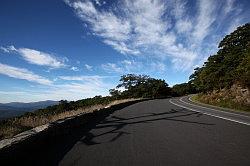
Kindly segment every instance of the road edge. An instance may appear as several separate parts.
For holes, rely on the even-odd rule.
[[[194,95],[189,95],[188,100],[193,103],[199,105],[204,106],[209,108],[210,107],[214,109],[218,109],[216,110],[221,111],[232,113],[233,113],[241,115],[250,116],[250,113],[248,112],[247,112],[240,110],[233,109],[229,108],[221,107],[213,105],[200,102],[192,99],[193,96],[198,94],[192,94]]]
[[[209,113],[202,111],[198,111],[200,110],[195,109],[185,106],[178,104],[173,102],[172,99],[169,99],[169,101],[170,103],[179,107],[181,107],[192,111],[197,112],[210,116],[225,120],[233,122],[240,124],[244,124],[245,125],[250,126],[250,123],[240,121],[230,118],[220,116]],[[202,106],[197,105],[195,106],[202,107],[203,107],[207,109],[213,109],[211,108],[210,108]],[[243,115],[237,114],[240,116],[245,116]],[[228,113],[230,112],[225,112],[224,110],[224,113]],[[184,102],[180,100],[178,100],[181,102]],[[217,111],[221,111],[219,110],[214,110]]]

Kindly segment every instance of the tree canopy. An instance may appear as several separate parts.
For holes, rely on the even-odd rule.
[[[141,75],[129,74],[121,76],[120,82],[122,83],[118,84],[116,88],[121,88],[122,86],[125,90],[123,92],[119,91],[116,89],[112,89],[110,90],[110,94],[113,96],[134,97],[139,97],[154,98],[165,97],[171,94],[171,90],[168,86],[168,85],[164,80],[160,79],[151,78],[151,77],[147,75]]]
[[[177,84],[172,87],[172,95],[175,96],[181,96],[189,94],[193,94],[197,92],[195,86],[190,82],[188,83]]]
[[[250,24],[248,23],[239,27],[233,32],[229,35],[225,36],[223,40],[219,43],[218,50],[217,54],[210,56],[201,68],[196,68],[194,73],[190,77],[191,82],[196,86],[197,90],[205,92],[210,91],[216,89],[228,88],[235,84],[239,84],[244,87],[250,87]]]

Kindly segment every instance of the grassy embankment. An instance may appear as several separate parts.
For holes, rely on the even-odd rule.
[[[203,94],[201,93],[197,95],[194,95],[192,98],[193,101],[197,101],[198,102],[207,104],[220,107],[232,109],[237,111],[241,111],[248,112],[250,113],[250,105],[248,105],[244,102],[240,101],[242,100],[238,100],[233,96],[229,95],[227,96],[222,93],[214,92],[215,93]]]
[[[45,108],[47,109],[42,109],[38,110],[33,113],[27,113],[24,115],[17,117],[11,118],[6,120],[0,121],[0,140],[3,139],[10,138],[22,132],[33,128],[39,126],[49,123],[54,122],[58,120],[63,119],[81,114],[93,112],[94,110],[98,110],[107,107],[122,103],[131,101],[135,100],[139,100],[137,99],[132,99],[110,100],[111,99],[106,100],[104,96],[105,101],[102,100],[104,99],[96,100],[99,102],[90,103],[94,105],[86,104],[84,105],[86,106],[80,106],[79,101],[78,103],[70,104],[70,106],[77,104],[78,106],[74,108],[73,110],[71,106],[68,110],[66,109],[60,109],[59,110],[60,106],[52,106]]]

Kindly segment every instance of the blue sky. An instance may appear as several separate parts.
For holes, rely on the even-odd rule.
[[[218,43],[225,35],[230,33],[238,26],[249,22],[250,14],[250,1],[246,0],[139,0],[84,0],[80,1],[74,0],[45,0],[41,1],[31,0],[2,0],[0,6],[0,18],[1,22],[0,35],[0,102],[4,103],[13,101],[26,102],[46,100],[59,100],[63,99],[74,100],[101,95],[108,95],[108,90],[116,86],[121,75],[129,73],[146,74],[156,78],[162,78],[171,86],[177,83],[187,82],[189,76],[195,67],[201,66],[208,56],[216,53]]]

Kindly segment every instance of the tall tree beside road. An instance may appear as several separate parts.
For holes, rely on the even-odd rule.
[[[225,36],[223,40],[219,44],[219,49],[217,54],[210,56],[201,68],[196,68],[194,73],[190,77],[191,82],[195,85],[198,90],[204,92],[211,91],[217,89],[228,88],[235,84],[240,84],[241,86],[249,88],[250,86],[250,24],[248,23],[239,27],[233,32],[229,35]]]

